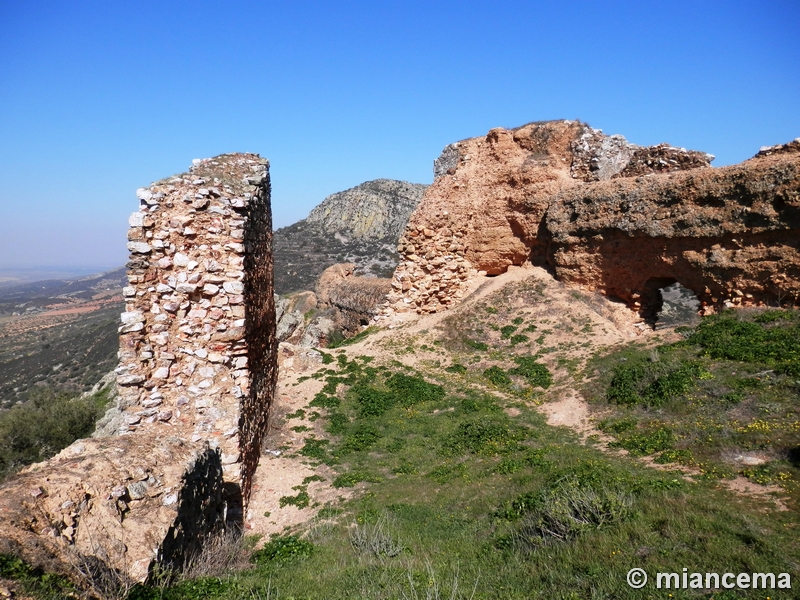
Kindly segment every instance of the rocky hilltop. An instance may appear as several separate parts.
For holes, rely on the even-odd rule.
[[[409,217],[420,201],[427,185],[384,179],[377,179],[329,196],[304,219],[290,226],[279,229],[274,233],[275,279],[276,292],[281,294],[314,289],[317,280],[325,269],[337,263],[349,262],[356,264],[362,274],[380,277],[390,277],[400,258],[396,251],[397,241],[405,228]]]
[[[663,144],[646,148],[630,144],[620,135],[609,136],[579,121],[535,122],[516,129],[493,129],[485,136],[448,145],[434,164],[435,180],[412,217],[397,247],[402,259],[392,279],[394,309],[433,313],[460,300],[471,274],[482,271],[492,276],[529,261],[552,269],[560,280],[622,299],[643,312],[656,300],[658,289],[676,282],[693,291],[707,311],[723,306],[781,302],[796,299],[800,292],[800,141],[764,149],[752,159],[731,167],[711,168],[712,155]]]

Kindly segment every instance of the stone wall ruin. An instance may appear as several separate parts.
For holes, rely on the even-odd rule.
[[[254,154],[230,154],[195,162],[188,173],[162,180],[137,191],[141,209],[130,216],[128,282],[123,292],[127,303],[120,330],[120,365],[116,371],[123,416],[117,433],[148,430],[156,434],[183,434],[191,444],[209,442],[221,450],[225,482],[241,488],[241,497],[246,505],[264,434],[277,373],[271,242],[272,234],[268,162]]]
[[[653,281],[676,282],[695,293],[705,314],[729,306],[797,303],[800,299],[800,141],[762,149],[755,157],[738,165],[711,168],[712,155],[661,144],[645,148],[628,143],[622,135],[609,136],[578,121],[535,122],[515,129],[492,129],[486,136],[464,140],[448,146],[434,164],[436,178],[422,199],[397,247],[402,259],[392,278],[393,291],[385,314],[412,310],[422,313],[437,312],[459,302],[471,277],[480,272],[493,276],[527,262],[548,267],[560,281],[620,298],[645,315],[655,295]]]
[[[272,239],[268,162],[254,154],[229,154],[194,162],[190,171],[137,190],[141,208],[130,216],[128,282],[124,290],[126,304],[120,328],[120,364],[116,371],[119,407],[111,410],[92,439],[78,440],[50,460],[30,466],[0,486],[0,553],[11,553],[46,571],[66,574],[103,597],[116,595],[133,581],[144,581],[155,566],[180,569],[210,536],[240,521],[247,503],[276,382],[277,360],[271,243]]]

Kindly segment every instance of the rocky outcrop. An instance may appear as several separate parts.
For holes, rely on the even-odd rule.
[[[277,342],[272,270],[269,163],[255,154],[231,154],[195,161],[190,171],[137,190],[141,208],[129,218],[126,302],[119,329],[118,405],[92,440],[80,440],[46,463],[35,465],[0,487],[0,539],[30,562],[68,572],[89,563],[93,572],[110,573],[123,582],[144,579],[154,564],[177,568],[217,530],[241,521],[259,456],[277,376]]]
[[[362,274],[383,277],[391,275],[399,259],[396,250],[397,242],[412,212],[418,204],[427,186],[385,179],[366,182],[349,190],[330,195],[302,221],[276,231],[274,239],[276,291],[280,294],[312,289],[321,273],[331,265],[347,261],[355,263]]]
[[[83,574],[83,583],[93,587],[125,586],[127,582],[145,580],[155,559],[166,568],[182,566],[183,560],[200,549],[204,537],[222,529],[225,524],[224,486],[220,453],[204,444],[197,446],[170,434],[160,438],[143,432],[125,436],[77,441],[47,462],[34,465],[26,469],[0,490],[0,553],[20,555],[42,569],[72,576]]]
[[[367,325],[378,312],[391,289],[391,280],[369,277],[360,277],[355,275],[356,265],[351,263],[332,265],[321,275],[316,287],[316,296],[320,307],[324,308],[329,307],[333,309],[332,318],[335,328],[345,336],[349,337],[359,332],[362,326]]]
[[[717,169],[709,167],[713,156],[664,144],[646,148],[629,144],[622,135],[608,136],[575,120],[532,123],[514,130],[494,129],[486,136],[451,144],[435,163],[436,180],[427,191],[397,247],[402,259],[393,277],[392,310],[438,311],[458,301],[471,274],[481,271],[491,275],[528,261],[550,266],[561,280],[623,298],[633,307],[642,308],[659,288],[677,281],[697,294],[707,311],[723,305],[771,303],[796,297],[800,291],[800,217],[800,142],[764,149],[754,158],[739,165]]]

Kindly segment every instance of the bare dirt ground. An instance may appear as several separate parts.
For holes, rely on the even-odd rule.
[[[552,322],[546,344],[558,349],[559,364],[551,355],[542,359],[555,374],[555,384],[545,395],[530,405],[545,415],[550,425],[566,427],[577,433],[583,443],[593,443],[606,452],[627,454],[626,450],[610,449],[607,445],[611,439],[595,428],[594,421],[598,417],[574,386],[574,378],[562,364],[571,362],[573,370],[581,368],[595,351],[637,339],[659,342],[672,341],[674,334],[669,330],[654,331],[643,325],[638,317],[621,304],[612,302],[596,294],[583,294],[558,282],[544,269],[527,266],[511,268],[506,274],[494,277],[476,277],[470,283],[470,290],[460,305],[445,312],[427,315],[400,312],[379,322],[382,329],[357,343],[334,352],[344,352],[349,356],[373,356],[377,364],[394,360],[424,371],[443,357],[443,351],[432,346],[446,319],[454,314],[468,314],[472,307],[516,284],[535,282],[544,286],[544,301],[522,307],[535,318]],[[313,519],[320,506],[358,494],[365,484],[346,490],[332,488],[333,473],[323,466],[311,468],[309,460],[296,454],[308,436],[324,437],[319,421],[295,418],[286,421],[285,416],[301,408],[309,414],[308,404],[321,387],[321,382],[311,379],[298,382],[301,377],[317,370],[322,363],[298,358],[283,362],[279,372],[279,388],[273,412],[273,424],[265,452],[256,474],[254,491],[247,517],[246,526],[249,533],[271,534]],[[778,508],[786,509],[777,496],[781,489],[756,484],[742,477],[724,481],[720,483],[735,492],[772,503]],[[280,497],[296,496],[304,478],[321,474],[326,481],[306,484],[312,504],[303,510],[291,505],[280,507]],[[658,465],[647,459],[638,459],[648,466],[676,470],[676,465]],[[585,328],[577,333],[568,323],[582,322]],[[682,467],[686,477],[699,474]],[[512,417],[520,414],[518,409],[511,408],[509,413]],[[293,431],[296,426],[308,427],[308,431]],[[268,450],[278,450],[282,453],[276,457]],[[508,301],[516,302],[511,294]],[[407,347],[414,351],[402,351]]]

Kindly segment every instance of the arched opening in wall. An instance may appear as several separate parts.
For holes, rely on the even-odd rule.
[[[694,325],[699,319],[700,301],[692,290],[682,286],[675,278],[651,278],[646,282],[640,312],[643,319],[655,329],[660,329],[684,325]]]

